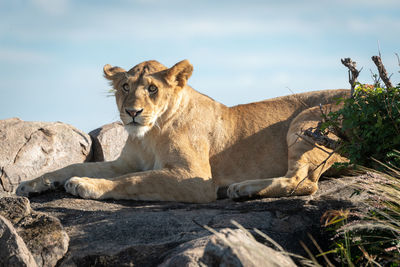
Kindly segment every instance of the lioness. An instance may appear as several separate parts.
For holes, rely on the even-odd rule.
[[[302,135],[304,129],[315,126],[320,120],[320,113],[316,105],[333,103],[335,98],[342,97],[348,94],[348,90],[331,90],[306,93],[276,98],[255,103],[228,107],[196,91],[186,84],[192,73],[194,67],[185,59],[169,69],[156,61],[146,61],[127,71],[119,67],[104,66],[104,76],[112,82],[121,119],[130,135],[120,157],[116,161],[74,164],[23,183],[17,188],[17,195],[28,195],[33,192],[38,193],[64,185],[66,191],[84,198],[99,199],[121,199],[173,201],[203,203],[217,200],[217,189],[228,186],[227,194],[230,198],[251,197],[275,197],[313,194],[318,188],[318,179],[324,171],[341,158],[335,154],[328,159],[329,149],[319,147]]]

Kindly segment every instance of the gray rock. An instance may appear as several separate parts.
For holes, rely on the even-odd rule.
[[[282,253],[264,245],[255,240],[250,234],[238,229],[234,230],[228,228],[224,228],[218,233],[184,243],[174,250],[159,267],[171,267],[178,266],[193,267],[216,266],[255,266],[259,267],[264,266],[296,266],[290,258]]]
[[[59,260],[65,255],[68,249],[69,239],[60,222],[57,218],[45,214],[43,213],[35,212],[28,216],[24,217],[17,225],[17,230],[22,239],[23,239],[30,250],[38,266],[55,266]]]
[[[164,261],[159,267],[172,267],[176,266],[195,267],[200,267],[204,264],[200,261],[204,254],[205,248],[210,241],[211,235],[189,241],[180,245],[169,253],[168,257]]]
[[[23,197],[17,197],[14,195],[9,194],[4,192],[0,192],[0,214],[9,220],[15,225],[16,224],[23,218],[30,215],[32,211],[30,205],[29,201],[27,198]]]
[[[113,123],[107,124],[99,128],[94,130],[89,133],[93,141],[93,161],[111,161],[117,159],[120,155],[123,148],[128,137],[128,133],[125,129],[121,122],[115,122]]]
[[[32,211],[28,199],[24,197],[18,197],[2,193],[0,196],[0,215],[11,221],[19,236],[21,238],[38,266],[55,266],[60,259],[64,256],[68,249],[69,238],[58,219],[52,216],[36,211]],[[7,244],[7,240],[0,240],[0,247]]]
[[[205,247],[203,257],[199,260],[207,266],[238,266],[259,267],[263,266],[268,267],[285,267],[296,266],[292,260],[288,256],[281,253],[256,241],[252,236],[241,230],[223,229],[218,233],[210,237],[210,240]]]
[[[328,250],[328,238],[322,234],[320,219],[324,212],[331,209],[345,209],[351,207],[357,207],[366,198],[363,194],[351,197],[353,178],[336,179],[320,181],[320,189],[316,195],[311,196],[263,199],[240,202],[235,202],[227,199],[205,204],[191,204],[167,202],[154,202],[111,200],[107,201],[87,200],[73,197],[61,191],[52,192],[30,198],[32,208],[59,218],[70,238],[69,250],[58,266],[87,266],[96,265],[105,266],[109,265],[118,266],[155,266],[162,263],[171,256],[175,248],[184,243],[210,235],[201,225],[206,225],[217,230],[225,228],[237,228],[231,224],[231,220],[235,220],[248,230],[256,228],[268,235],[289,252],[307,256],[298,241],[302,240],[312,251],[314,247],[306,233],[310,233],[316,238],[323,250]],[[199,258],[199,253],[193,250],[187,253],[194,259]],[[315,254],[319,253],[314,249]]]
[[[19,183],[26,180],[32,179],[43,174],[63,167],[74,163],[78,163],[90,160],[91,154],[91,140],[88,135],[67,124],[56,122],[52,123],[44,122],[29,122],[23,121],[17,118],[13,118],[0,121],[0,190],[14,192]]]
[[[19,266],[36,267],[37,265],[31,253],[22,239],[17,233],[12,224],[6,219],[0,215],[0,266],[4,267],[9,266]]]

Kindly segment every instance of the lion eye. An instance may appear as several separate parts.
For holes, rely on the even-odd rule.
[[[149,93],[151,94],[155,94],[158,90],[157,86],[153,85],[150,85],[148,88]]]
[[[126,83],[125,82],[122,86],[122,88],[125,92],[129,92],[129,88],[130,89],[128,84]]]

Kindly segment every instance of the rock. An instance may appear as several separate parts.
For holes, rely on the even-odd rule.
[[[4,216],[5,217],[9,220],[15,225],[16,224],[23,218],[29,215],[32,211],[30,207],[29,201],[27,198],[23,197],[16,197],[10,194],[4,193],[5,192],[0,192],[0,215]]]
[[[250,266],[256,267],[263,266],[270,266],[283,267],[296,266],[292,260],[287,256],[279,252],[258,242],[250,234],[238,229],[239,230],[234,230],[226,228],[221,230],[217,236],[215,233],[205,247],[203,257],[199,260],[207,266]]]
[[[68,249],[69,238],[62,226],[57,218],[45,214],[43,213],[35,212],[28,216],[24,217],[17,225],[19,234],[25,242],[39,266],[55,266],[60,258],[61,259],[65,255]]]
[[[203,256],[205,247],[210,241],[212,234],[204,237],[189,241],[184,243],[180,245],[169,253],[168,257],[165,259],[163,263],[158,266],[160,267],[179,266],[198,267],[202,266],[200,260]]]
[[[68,249],[69,238],[58,219],[54,217],[40,212],[32,211],[28,199],[24,197],[18,197],[2,193],[0,196],[0,215],[11,221],[18,234],[18,236],[24,240],[24,244],[30,252],[38,267],[39,266],[55,266],[60,259],[64,256]],[[0,247],[5,245],[6,240],[0,240]]]
[[[235,220],[245,228],[249,230],[256,228],[268,235],[282,246],[286,251],[307,256],[299,243],[300,239],[316,254],[318,253],[307,235],[308,232],[317,240],[323,250],[327,251],[329,242],[321,227],[320,218],[325,211],[333,209],[344,209],[357,206],[365,200],[365,195],[361,194],[351,197],[353,177],[320,181],[320,190],[315,195],[310,196],[262,199],[242,202],[237,202],[227,199],[205,204],[194,204],[167,202],[155,202],[112,200],[107,201],[87,200],[73,197],[62,191],[51,192],[30,198],[32,208],[59,218],[70,238],[69,250],[63,259],[59,262],[59,266],[91,266],[95,265],[106,266],[155,266],[164,262],[171,257],[179,245],[211,235],[201,226],[206,225],[217,230],[225,228],[237,228],[231,224],[231,220]],[[199,258],[199,252],[192,250],[184,253],[193,259]]]
[[[44,122],[27,122],[16,118],[0,120],[0,190],[11,192],[15,192],[16,188],[21,181],[32,179],[43,174],[66,166],[74,163],[78,163],[90,160],[91,154],[91,140],[88,135],[67,124],[56,122],[52,123]]]
[[[103,126],[90,132],[89,135],[91,136],[93,143],[93,161],[111,161],[117,159],[121,153],[122,150],[128,137],[128,133],[125,129],[121,122],[115,122]]]
[[[21,237],[19,236],[11,223],[6,219],[0,215],[0,266],[19,266],[36,267],[37,265],[30,251],[29,251]]]
[[[190,267],[213,266],[278,266],[296,266],[294,262],[287,256],[278,251],[264,245],[255,240],[250,234],[238,229],[234,230],[227,228],[223,228],[219,233],[208,236],[187,242],[181,245],[171,253],[167,259],[159,267],[190,266]]]

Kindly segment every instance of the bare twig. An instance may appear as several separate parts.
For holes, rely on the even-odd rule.
[[[369,254],[362,246],[358,246],[358,247],[362,252],[364,255],[364,256],[368,261],[369,262],[365,265],[370,265],[370,263],[374,263],[377,266],[381,267],[383,265],[380,265],[377,261],[376,263],[375,258],[378,256],[373,256],[369,255]]]
[[[335,267],[334,266],[330,260],[328,258],[323,252],[321,248],[317,242],[310,233],[307,233],[308,236],[314,245],[317,249],[320,254],[321,255],[322,255],[326,262],[327,266],[331,267]]]
[[[306,108],[310,108],[310,106],[303,101],[303,100],[298,97],[296,99]],[[295,92],[288,87],[286,87],[292,94],[292,95],[296,96]]]
[[[356,62],[352,61],[351,58],[343,58],[345,59],[341,59],[342,64],[348,68],[349,82],[351,86],[351,97],[353,97],[354,93],[354,89],[356,85],[358,76],[361,70],[357,70],[356,66]]]
[[[322,134],[318,127],[314,129],[312,128],[310,128],[304,131],[304,135],[311,138],[319,145],[326,147],[330,149],[335,150],[339,147],[340,143],[340,142],[337,141],[332,139],[327,136]]]
[[[326,164],[329,159],[335,154],[335,151],[329,153],[328,157],[314,168],[315,169],[311,170],[306,177],[302,179],[290,193],[289,196],[292,196],[303,182],[309,178],[311,174],[315,172],[318,168]],[[318,174],[321,175],[321,172]]]
[[[374,86],[376,87],[380,86],[379,85],[380,78],[379,75],[375,74],[370,68],[371,76],[371,77],[374,82]]]
[[[317,146],[315,143],[319,144],[314,140],[314,138],[309,136],[314,142],[311,141],[306,139],[305,137],[304,139],[305,134],[303,133],[304,136],[299,135],[301,134],[296,133],[297,138],[296,139],[296,143],[298,139],[301,139],[305,141],[305,142],[326,153],[329,154],[332,152],[328,151],[321,146]],[[293,143],[292,145],[294,145]]]
[[[276,247],[278,251],[284,252],[284,250],[280,245],[267,235],[262,232],[259,230],[255,228],[253,228],[254,231],[265,239]]]
[[[379,75],[384,83],[386,87],[387,88],[391,88],[393,87],[392,83],[391,83],[386,70],[383,64],[380,56],[372,56],[372,59],[376,66],[377,66],[379,73]]]
[[[394,54],[396,55],[398,62],[399,67],[400,65],[400,58],[398,54],[396,53]],[[400,74],[400,71],[399,72]]]
[[[304,102],[301,98],[299,94],[297,94],[292,90],[288,87],[286,87],[292,94],[296,99],[303,107],[307,109],[311,108],[311,106]],[[313,110],[311,110],[311,112],[317,115],[318,114],[317,111]]]
[[[299,134],[296,134],[298,138],[300,138],[306,142],[328,154],[327,158],[314,168],[306,177],[302,179],[290,193],[290,196],[293,195],[300,185],[308,178],[309,178],[310,174],[315,172],[320,166],[325,165],[330,158],[336,153],[340,146],[340,141],[337,141],[330,138],[325,134],[321,130],[321,126],[322,122],[319,122],[317,127],[308,129],[303,132],[303,135],[311,138],[315,143],[313,143],[305,138]],[[322,105],[320,105],[320,111],[323,118],[326,119],[327,117],[322,108]],[[324,147],[333,150],[332,152],[325,150]],[[336,133],[336,136],[340,137]]]
[[[377,40],[377,44],[379,57],[381,57],[380,45],[379,40]]]
[[[329,132],[333,133],[336,136],[340,139],[344,141],[348,141],[348,138],[346,134],[339,128],[337,124],[333,123],[332,123],[329,128]],[[326,114],[323,109],[323,106],[320,104],[319,106],[321,115],[323,119],[323,122],[329,122],[331,121]],[[316,130],[318,130],[322,135],[321,130],[321,126],[322,122],[319,122]],[[327,133],[322,134],[326,136],[327,136]],[[331,112],[331,107],[330,110]]]
[[[300,244],[306,252],[307,254],[315,265],[317,266],[321,266],[316,259],[309,249],[304,243],[305,242],[299,241]]]

